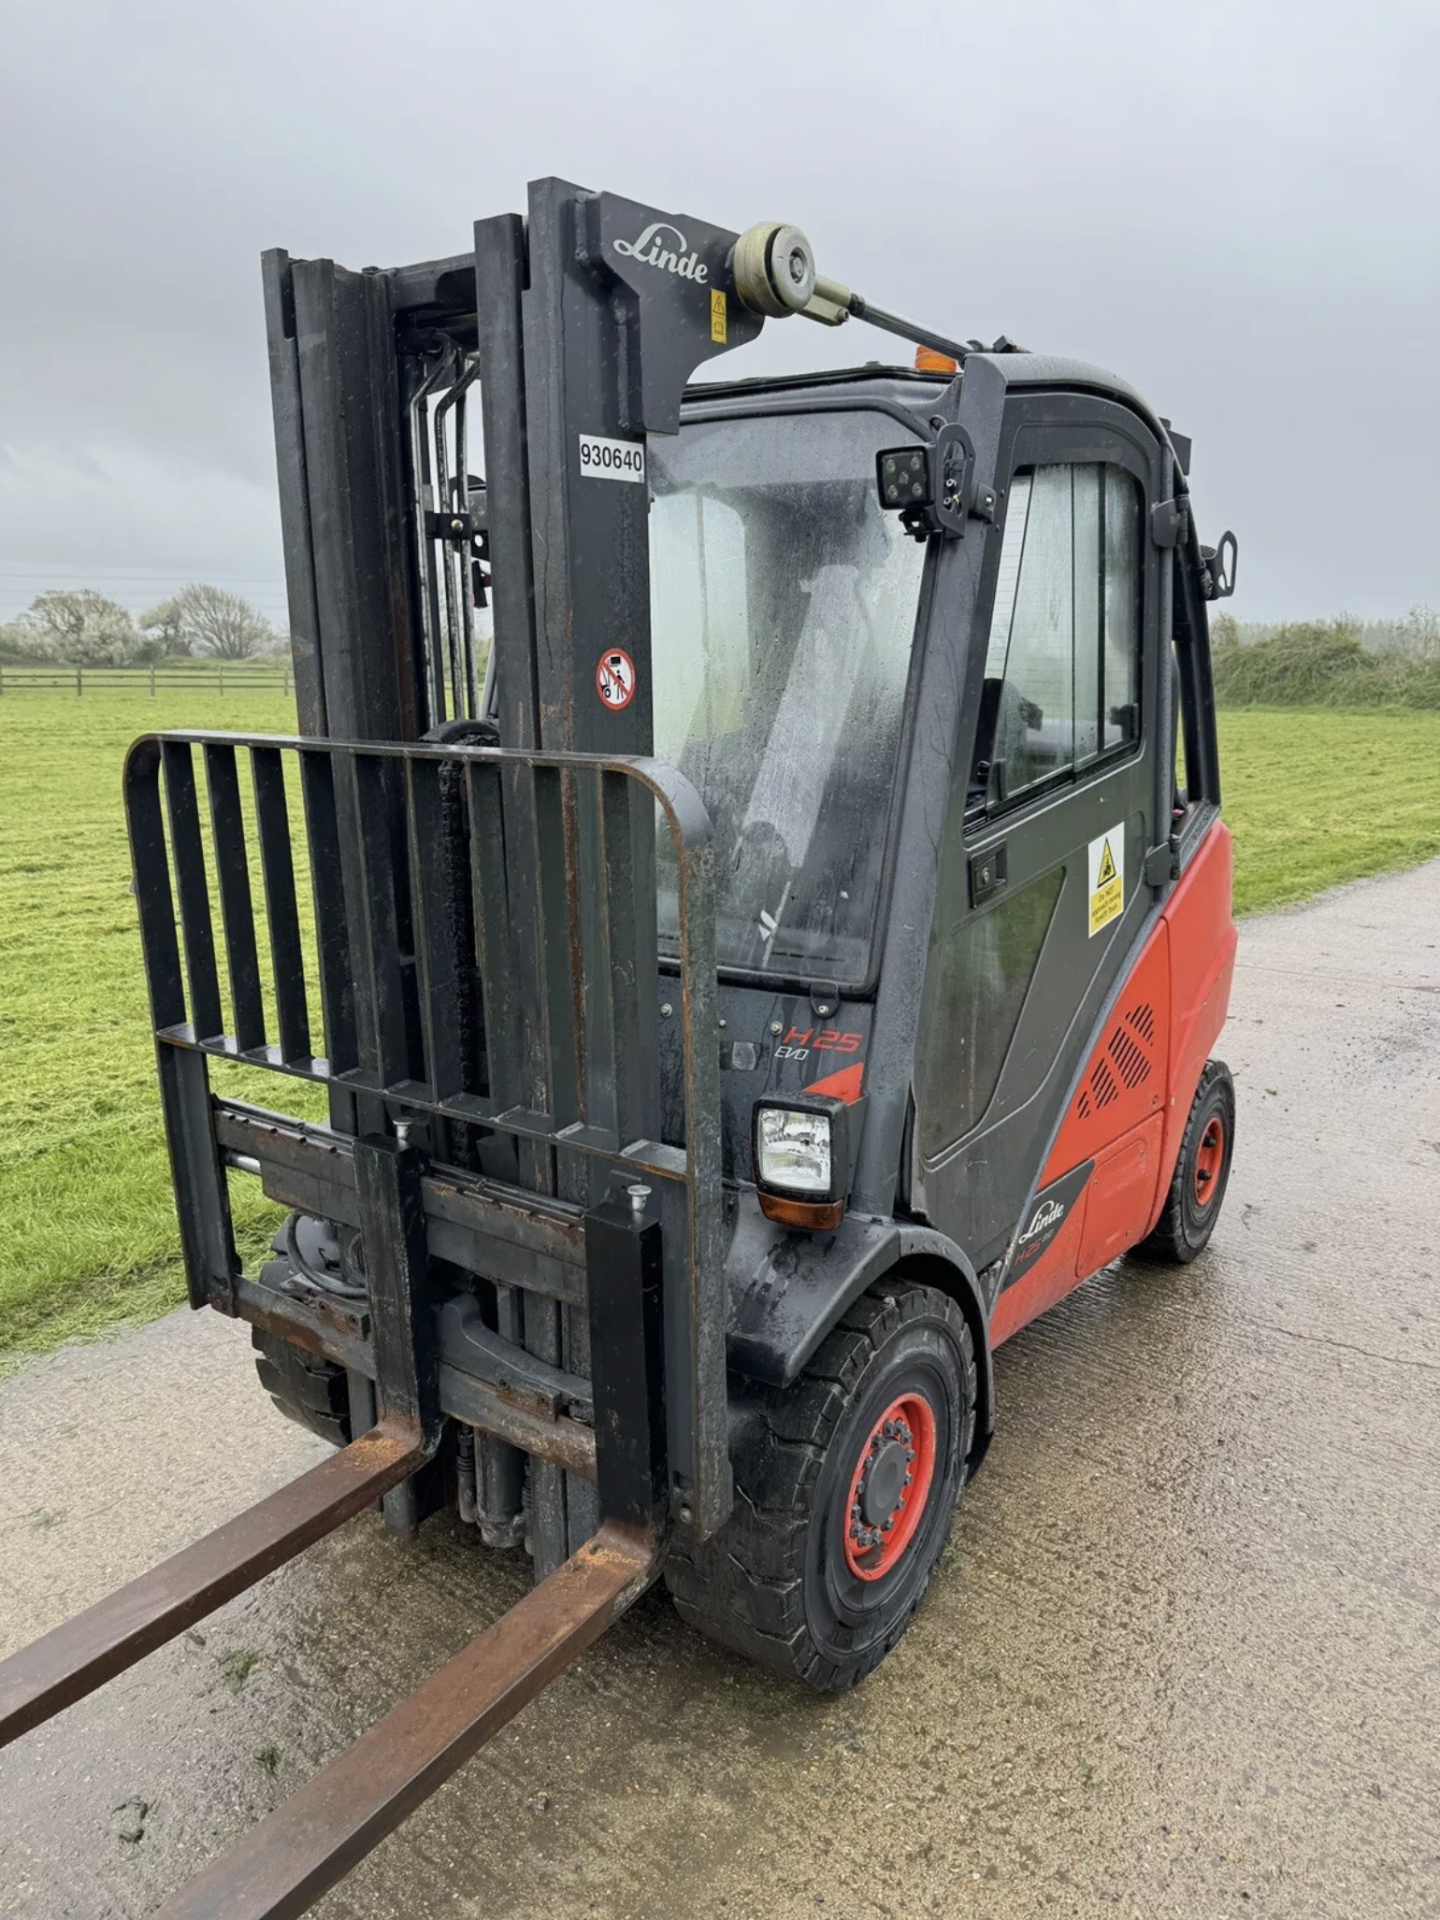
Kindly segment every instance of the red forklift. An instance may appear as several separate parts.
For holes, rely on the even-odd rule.
[[[1225,1018],[1235,948],[1205,603],[1234,589],[1235,540],[1200,544],[1188,492],[1189,443],[1120,379],[1073,361],[935,335],[820,274],[803,233],[771,221],[742,234],[551,178],[531,186],[528,213],[481,220],[466,253],[387,271],[267,254],[263,273],[299,719],[294,737],[169,732],[132,747],[124,786],[162,1100],[191,1303],[249,1323],[264,1388],[339,1451],[281,1491],[0,1666],[0,1742],[19,1737],[376,1501],[400,1533],[447,1508],[488,1547],[533,1555],[534,1591],[160,1910],[166,1920],[299,1915],[658,1578],[697,1630],[819,1690],[849,1688],[880,1664],[919,1607],[996,1420],[992,1353],[1003,1340],[1124,1252],[1186,1262],[1204,1250],[1223,1202],[1236,1121],[1230,1073],[1211,1055]],[[831,327],[859,319],[906,342],[904,365],[688,385],[699,367],[795,314]],[[269,1259],[247,1271],[232,1234],[229,1181],[255,1178],[287,1214]],[[304,1116],[222,1092],[235,1066],[302,1083]]]

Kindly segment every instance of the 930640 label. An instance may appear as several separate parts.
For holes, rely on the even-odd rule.
[[[583,434],[578,436],[580,468],[584,476],[643,483],[645,479],[645,443]]]

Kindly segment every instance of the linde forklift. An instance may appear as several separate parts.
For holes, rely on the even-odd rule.
[[[534,1591],[161,1909],[167,1920],[300,1914],[659,1577],[699,1631],[817,1689],[848,1688],[878,1666],[919,1606],[996,1419],[993,1349],[1125,1250],[1185,1262],[1204,1249],[1223,1201],[1235,1127],[1231,1076],[1211,1055],[1226,1014],[1235,940],[1208,655],[1206,603],[1234,587],[1234,538],[1201,546],[1187,490],[1189,445],[1124,382],[1085,365],[917,328],[818,272],[804,234],[774,221],[736,232],[552,179],[531,187],[528,213],[481,220],[468,253],[389,271],[266,255],[264,279],[300,731],[291,738],[172,732],[135,743],[124,785],[162,1101],[191,1304],[248,1321],[270,1395],[339,1450],[288,1486],[0,1666],[0,1741],[20,1737],[376,1501],[399,1532],[447,1506],[489,1547],[533,1554]],[[699,367],[794,314],[831,326],[859,318],[917,347],[916,364],[687,386]],[[252,1178],[288,1212],[270,1259],[248,1271],[236,1252],[227,1183]],[[274,1073],[274,1107],[225,1095],[235,1066]]]

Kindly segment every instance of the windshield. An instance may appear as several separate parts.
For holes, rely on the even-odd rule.
[[[677,438],[650,440],[654,752],[686,774],[704,799],[717,841],[717,947],[720,966],[847,984],[866,978],[924,552],[877,503],[875,454],[905,438],[904,428],[884,412],[861,410],[755,417],[685,425]],[[661,939],[675,940],[675,875],[661,860]]]

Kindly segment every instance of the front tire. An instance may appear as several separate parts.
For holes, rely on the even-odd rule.
[[[251,1328],[258,1379],[278,1409],[289,1418],[337,1448],[350,1444],[352,1437],[347,1375],[342,1367],[258,1328]]]
[[[1191,1262],[1204,1250],[1214,1230],[1228,1182],[1233,1150],[1236,1102],[1232,1075],[1223,1061],[1209,1060],[1201,1074],[1164,1207],[1157,1225],[1139,1250],[1148,1257],[1179,1264]]]
[[[947,1295],[895,1277],[856,1301],[789,1389],[739,1386],[734,1436],[735,1508],[721,1533],[698,1547],[677,1547],[666,1565],[666,1581],[681,1617],[708,1637],[820,1691],[843,1691],[869,1674],[900,1639],[923,1598],[949,1534],[973,1441],[978,1386],[973,1337],[961,1311]]]

